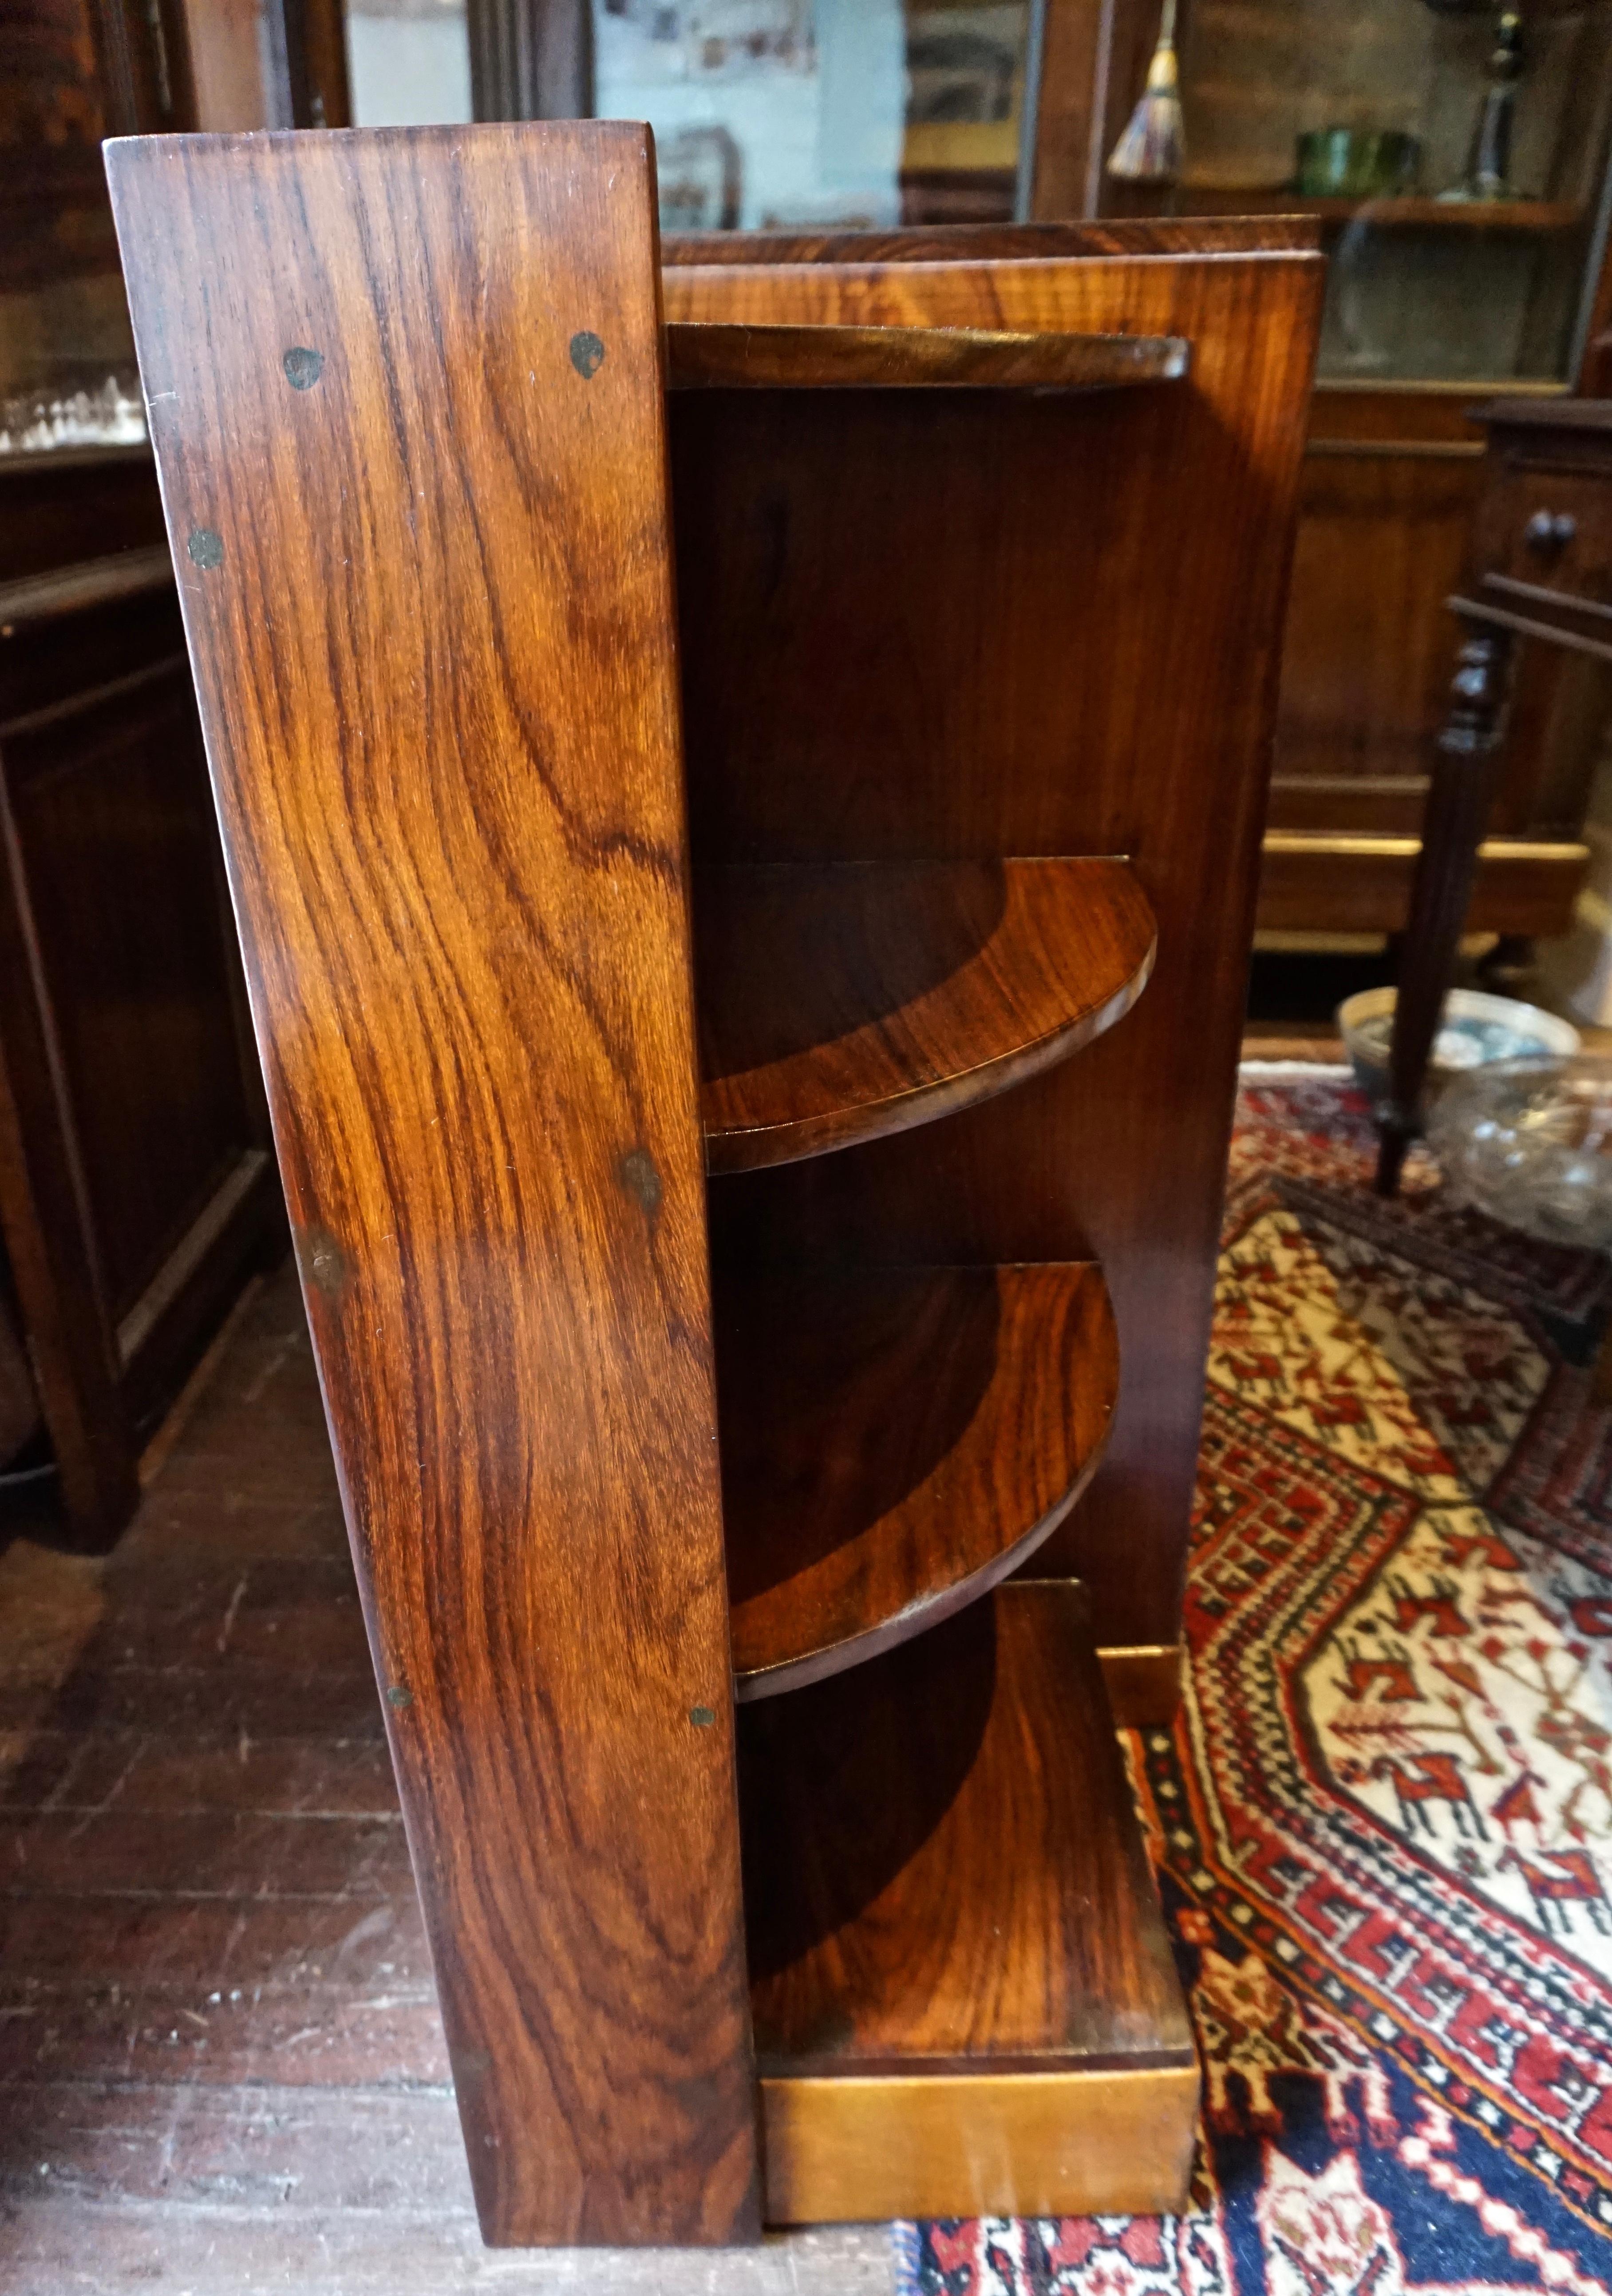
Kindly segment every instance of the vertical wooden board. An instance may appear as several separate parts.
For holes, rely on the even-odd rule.
[[[1105,1037],[1019,1089],[916,1133],[721,1185],[713,1231],[719,1260],[828,1256],[993,1262],[1097,1257],[1113,1295],[1124,1368],[1110,1447],[1085,1496],[1035,1562],[1087,1580],[1103,1647],[1166,1646],[1176,1641],[1298,476],[1324,267],[1312,252],[1111,259],[689,266],[667,273],[667,308],[676,319],[1068,329],[1186,336],[1193,353],[1186,382],[1074,400],[941,393],[908,407],[863,393],[695,393],[674,401],[674,457],[691,808],[698,859],[904,859],[930,855],[1127,854],[1159,922],[1157,964],[1144,996]]]
[[[108,157],[151,419],[275,1127],[336,1456],[427,1920],[483,2230],[493,2242],[721,2242],[757,2231],[754,2103],[743,1955],[688,936],[651,160],[642,128],[590,123],[239,139],[167,137],[110,146]]]

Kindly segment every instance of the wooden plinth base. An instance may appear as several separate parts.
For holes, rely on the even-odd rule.
[[[1101,1648],[1098,1652],[1107,1699],[1117,1728],[1169,1727],[1179,1707],[1184,1653],[1181,1644],[1173,1644]]]
[[[1017,1580],[927,1636],[831,1680],[741,1711],[741,1785],[752,2007],[764,2106],[765,2218],[775,2224],[994,2213],[1153,2212],[1180,2208],[1185,2196],[1199,2085],[1193,2042],[1123,1771],[1080,1586]]]
[[[1183,2206],[1192,2155],[1200,2087],[1195,2065],[1079,2074],[762,2081],[766,2222],[775,2226],[919,2217],[1173,2213]]]

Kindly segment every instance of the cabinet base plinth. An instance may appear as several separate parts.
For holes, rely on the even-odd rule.
[[[773,2226],[931,2216],[1059,2216],[1175,2213],[1185,2205],[1199,2094],[1199,2073],[1196,2065],[1053,2074],[764,2079],[761,2084],[765,2167],[765,2218]]]
[[[1117,1728],[1168,1727],[1173,1724],[1179,1704],[1184,1653],[1180,1644],[1101,1648],[1097,1652],[1108,1702]]]

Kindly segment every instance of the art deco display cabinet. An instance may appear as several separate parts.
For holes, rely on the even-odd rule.
[[[731,2242],[773,2223],[922,2213],[1167,2209],[1183,2198],[1199,2083],[1190,2032],[1113,1738],[1113,1720],[1169,1717],[1219,1206],[1321,266],[1300,226],[1119,226],[1093,257],[1060,233],[781,247],[776,265],[678,263],[660,280],[651,142],[642,127],[577,124],[115,144],[109,156],[145,390],[281,1161],[485,2233],[492,2242]]]

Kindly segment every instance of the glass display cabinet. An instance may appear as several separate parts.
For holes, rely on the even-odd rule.
[[[1179,0],[1173,28],[1181,110],[1155,173],[1117,175],[1112,163],[1166,25],[1159,0],[1047,0],[1037,44],[1037,133],[1023,211],[1036,217],[1310,213],[1332,258],[1284,660],[1260,921],[1265,930],[1386,932],[1403,925],[1427,785],[1427,763],[1454,659],[1454,629],[1442,601],[1456,586],[1484,449],[1466,408],[1497,390],[1612,392],[1612,306],[1606,266],[1612,104],[1612,4],[1591,0]],[[1583,873],[1582,816],[1610,697],[1594,664],[1523,660],[1505,770],[1479,876],[1472,927],[1524,937],[1565,931]]]
[[[1493,0],[1197,0],[1182,35],[1181,63],[1185,152],[1171,199],[1183,214],[1301,210],[1318,217],[1333,262],[1319,374],[1322,381],[1565,381],[1586,317],[1589,258],[1597,239],[1612,94],[1612,10],[1596,5],[1493,5]]]

